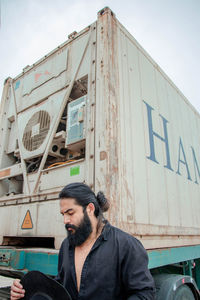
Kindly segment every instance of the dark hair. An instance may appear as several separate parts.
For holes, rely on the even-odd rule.
[[[95,209],[94,213],[97,218],[101,220],[103,219],[103,212],[105,212],[109,209],[110,205],[108,200],[105,198],[104,193],[100,191],[100,192],[97,193],[97,197],[95,194],[87,184],[82,183],[76,182],[78,183],[72,183],[65,186],[59,194],[59,199],[66,198],[75,198],[76,202],[84,208],[90,203],[94,204]]]

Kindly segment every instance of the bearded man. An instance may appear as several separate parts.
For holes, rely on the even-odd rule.
[[[154,299],[155,292],[153,279],[148,269],[148,257],[146,251],[140,242],[132,236],[111,225],[103,218],[103,213],[109,209],[109,203],[102,192],[98,192],[97,197],[92,190],[85,184],[81,183],[73,183],[66,186],[59,194],[60,202],[60,211],[64,218],[64,222],[68,235],[62,244],[59,253],[58,274],[55,279],[67,289],[73,300],[137,300],[141,299],[146,300],[150,300]],[[14,281],[11,291],[11,300],[23,298],[25,292],[19,281]]]

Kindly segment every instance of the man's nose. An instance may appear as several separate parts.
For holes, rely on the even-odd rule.
[[[70,217],[66,215],[64,215],[64,224],[70,224]]]

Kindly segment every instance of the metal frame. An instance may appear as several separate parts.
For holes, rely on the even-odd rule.
[[[46,249],[38,251],[31,249],[11,249],[4,247],[0,247],[0,275],[3,271],[3,269],[11,268],[14,270],[20,270],[23,272],[34,270],[38,270],[50,275],[57,275],[58,251],[51,249]],[[189,265],[192,267],[191,260],[195,260],[195,267],[196,281],[199,288],[200,288],[200,245],[196,245],[198,246],[183,247],[167,249],[152,250],[148,251],[149,261],[149,269],[152,269],[181,262],[189,261]],[[188,275],[192,276],[191,269],[184,272],[184,275]],[[3,259],[3,254],[6,254],[4,261]]]
[[[177,263],[191,260],[200,258],[200,244],[195,246],[180,247],[174,248],[162,249],[154,250],[150,250],[148,251],[149,259],[149,269],[151,269],[163,266]]]
[[[37,270],[42,272],[46,274],[55,276],[57,274],[58,256],[58,251],[50,249],[47,251],[39,251],[31,249],[27,250],[23,249],[10,249],[3,246],[0,250],[0,274],[9,274],[7,273],[16,274],[25,273],[32,270]]]

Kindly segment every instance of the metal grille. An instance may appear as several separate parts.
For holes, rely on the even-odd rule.
[[[50,116],[47,111],[40,110],[42,111],[37,112],[31,117],[26,126],[24,131],[23,138],[23,144],[25,148],[29,151],[33,151],[39,148],[43,142],[47,135],[50,127]]]

